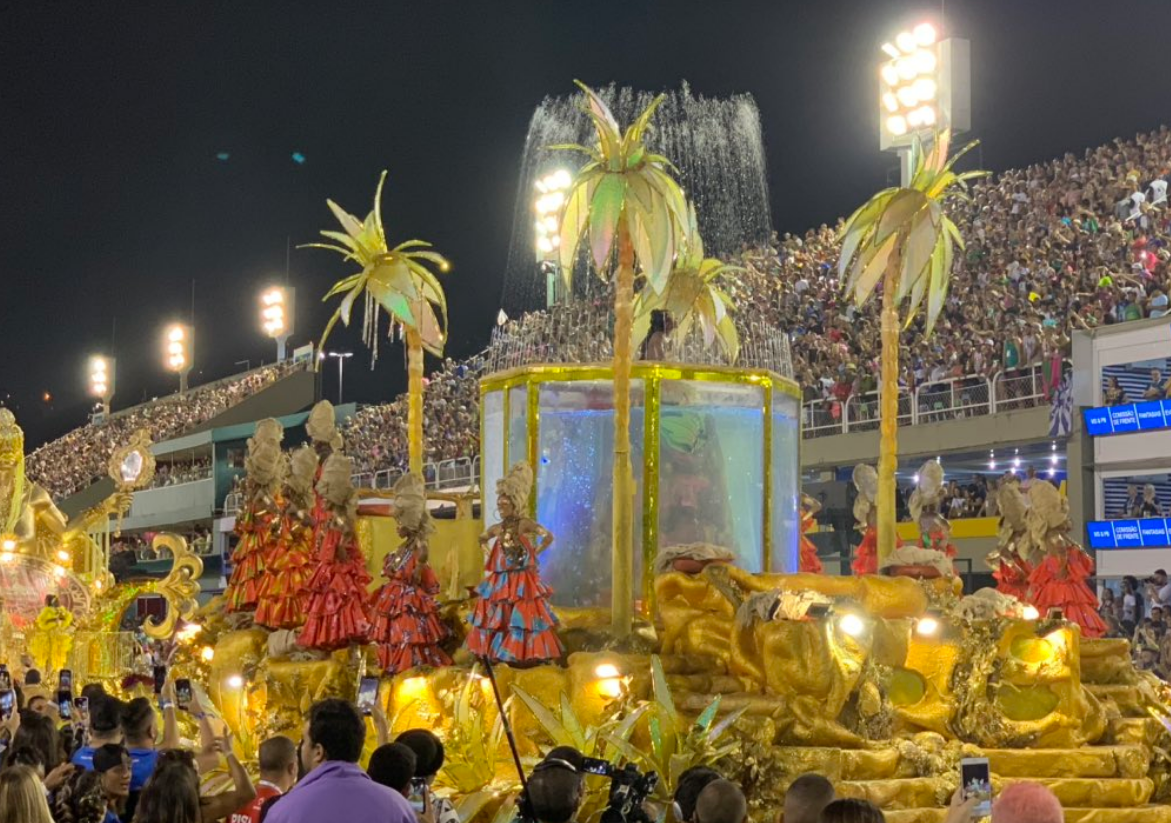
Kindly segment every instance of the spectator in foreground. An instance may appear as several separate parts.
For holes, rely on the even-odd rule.
[[[112,815],[102,783],[102,777],[92,771],[78,771],[57,794],[54,800],[52,813],[57,823],[118,823],[118,818]]]
[[[707,785],[716,780],[720,779],[720,774],[711,768],[703,766],[693,766],[682,773],[679,778],[673,798],[674,804],[674,812],[676,819],[680,823],[693,823],[695,814],[695,808],[699,795]]]
[[[807,773],[796,778],[785,793],[783,811],[783,823],[818,823],[822,811],[835,799],[835,791],[831,782],[819,774]]]
[[[527,782],[527,795],[532,816],[539,823],[571,823],[575,820],[583,799],[584,785],[581,774],[570,762],[557,758],[548,757],[533,770]]]
[[[0,823],[54,823],[41,782],[33,770],[26,766],[14,766],[0,771]]]
[[[367,772],[373,781],[398,792],[409,799],[411,792],[411,783],[415,775],[416,765],[416,757],[413,750],[401,743],[392,743],[378,747],[372,754],[368,763]]]
[[[326,699],[314,705],[305,724],[299,754],[305,776],[287,796],[273,806],[265,819],[270,823],[319,823],[330,819],[349,823],[416,823],[413,809],[402,795],[376,783],[357,765],[365,741],[366,723],[353,705],[340,699]]]
[[[256,796],[233,814],[229,823],[260,823],[262,808],[269,799],[283,796],[296,784],[298,773],[298,756],[296,744],[285,736],[276,736],[266,740],[261,744],[258,754],[260,779],[256,787]]]
[[[879,807],[868,801],[857,799],[839,799],[831,802],[823,811],[819,819],[819,823],[885,823],[885,817]]]
[[[697,823],[746,823],[748,816],[747,802],[742,790],[735,784],[723,778],[711,782],[702,790],[696,802],[695,814],[694,818]]]
[[[119,823],[129,797],[131,774],[131,759],[125,748],[119,744],[105,744],[97,749],[92,756],[93,771],[100,776],[100,783],[105,803],[106,813],[102,819],[104,823]]]
[[[415,777],[422,781],[427,787],[426,795],[429,799],[436,823],[460,823],[458,814],[449,800],[435,796],[430,789],[445,761],[445,751],[442,743],[436,735],[426,729],[413,729],[401,733],[395,742],[404,744],[414,752],[416,757]],[[576,767],[580,765],[580,753],[575,753],[575,757],[568,760]],[[549,757],[559,756],[553,753],[567,747],[560,747],[549,753]]]
[[[991,823],[1064,823],[1064,813],[1059,801],[1052,791],[1038,783],[1023,782],[1013,784],[1003,789],[993,803],[991,818]]]
[[[80,768],[93,769],[93,757],[96,749],[108,744],[122,744],[123,737],[120,720],[123,704],[116,697],[101,695],[90,700],[87,726],[89,744],[79,747],[74,753],[71,762]]]

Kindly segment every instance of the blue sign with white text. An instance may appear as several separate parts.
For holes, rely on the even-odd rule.
[[[1084,409],[1084,419],[1087,433],[1092,436],[1096,436],[1171,428],[1171,398],[1114,406],[1090,408]]]
[[[1089,547],[1096,549],[1137,548],[1171,548],[1171,518],[1145,518],[1102,521],[1091,521],[1087,525]]]

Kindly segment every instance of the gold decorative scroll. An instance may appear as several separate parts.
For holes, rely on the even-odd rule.
[[[155,550],[168,549],[174,557],[174,564],[169,574],[155,586],[155,593],[164,598],[167,605],[167,610],[162,622],[149,617],[143,625],[144,634],[154,639],[169,640],[174,633],[180,620],[189,620],[198,609],[197,597],[201,589],[198,581],[203,572],[203,563],[199,556],[189,550],[185,539],[173,533],[155,535],[151,545]]]

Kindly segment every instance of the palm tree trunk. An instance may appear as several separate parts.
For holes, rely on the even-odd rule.
[[[633,310],[634,249],[624,221],[620,219],[618,239],[618,267],[616,275],[613,370],[614,380],[614,444],[612,505],[613,517],[612,580],[612,631],[618,637],[625,637],[631,632],[633,608],[633,477],[631,460],[629,427],[630,413],[631,345]]]
[[[408,354],[408,430],[409,464],[410,471],[421,476],[423,471],[423,353],[420,335],[417,331],[408,329],[406,335]]]
[[[879,564],[894,551],[896,543],[895,473],[897,466],[897,453],[899,350],[900,341],[898,312],[895,298],[897,286],[895,280],[899,267],[899,254],[891,254],[884,277],[881,322],[881,407],[880,452],[878,471],[878,488],[876,505],[877,549]]]

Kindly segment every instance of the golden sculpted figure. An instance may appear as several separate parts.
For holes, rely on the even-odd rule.
[[[95,546],[87,533],[111,514],[127,511],[130,501],[130,494],[121,490],[69,522],[43,487],[29,480],[25,474],[24,435],[10,410],[0,407],[0,533],[15,539],[18,552],[71,568],[75,557],[87,555]]]
[[[73,642],[73,615],[61,604],[55,595],[46,595],[44,606],[35,621],[35,627],[29,642],[29,651],[38,668],[47,675],[59,671],[65,667]]]

